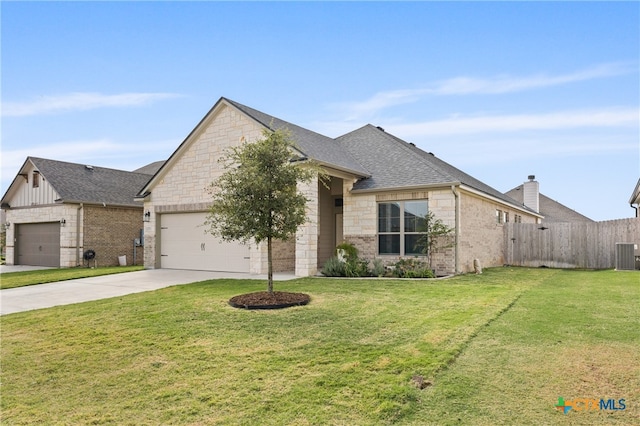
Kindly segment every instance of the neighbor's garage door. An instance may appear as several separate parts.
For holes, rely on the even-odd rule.
[[[27,265],[56,267],[60,266],[60,222],[47,223],[16,224],[16,257],[13,262],[18,265]]]
[[[226,243],[204,231],[208,228],[204,224],[206,217],[206,213],[177,213],[160,215],[161,229],[161,267],[171,269],[186,269],[235,272],[249,272],[249,250],[248,246],[236,242]]]

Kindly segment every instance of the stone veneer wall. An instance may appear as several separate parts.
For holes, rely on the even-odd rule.
[[[442,190],[425,190],[381,193],[377,194],[352,194],[350,191],[352,184],[345,181],[343,214],[344,238],[357,248],[361,257],[371,260],[377,257],[383,260],[384,264],[392,264],[398,260],[400,256],[378,256],[377,251],[377,206],[378,202],[410,200],[429,200],[429,210],[434,212],[437,218],[441,219],[449,226],[455,227],[455,199],[450,189]],[[437,275],[450,274],[455,272],[454,253],[453,249],[448,249],[434,256],[433,261]]]
[[[428,209],[447,225],[455,229],[456,224],[455,209],[456,199],[450,188],[445,189],[373,194],[350,194],[351,183],[345,182],[344,195],[344,238],[356,246],[361,256],[368,259],[380,258],[388,265],[398,260],[398,256],[377,256],[377,202],[419,199],[428,199]],[[458,250],[460,273],[472,272],[474,259],[479,259],[482,267],[503,265],[503,225],[496,222],[496,209],[509,213],[510,220],[514,220],[516,214],[522,216],[522,223],[536,223],[536,217],[498,202],[489,200],[467,191],[459,190],[460,197],[460,224]],[[455,248],[451,247],[433,255],[433,265],[438,275],[455,273]]]
[[[159,242],[157,236],[159,232],[156,214],[169,207],[173,211],[195,211],[186,209],[179,209],[182,205],[186,206],[191,205],[205,206],[211,198],[207,191],[209,184],[225,171],[218,162],[227,148],[256,140],[262,136],[262,127],[234,108],[223,104],[214,114],[206,118],[204,124],[187,140],[188,147],[175,161],[152,189],[151,194],[145,202],[144,211],[151,211],[151,219],[144,224],[145,234],[145,245],[144,264],[146,268],[160,268],[160,258],[157,250]],[[251,250],[250,269],[251,273],[266,273],[266,249],[260,247],[256,250]],[[199,206],[199,212],[204,209]]]
[[[96,262],[98,266],[119,266],[118,256],[126,255],[127,265],[134,265],[134,239],[140,238],[140,231],[143,227],[143,208],[122,208],[116,207],[84,206],[84,248],[94,250],[96,254]],[[143,247],[136,247],[136,264],[143,264],[144,254]]]
[[[80,226],[80,248],[77,247],[77,227],[78,209],[79,205],[68,204],[56,205],[41,206],[30,208],[18,208],[6,210],[6,221],[11,224],[6,233],[6,265],[14,265],[15,251],[14,241],[15,239],[15,224],[21,224],[51,222],[60,222],[63,218],[65,221],[65,225],[60,227],[60,267],[73,267],[77,266],[76,260],[79,250],[80,260],[80,265],[82,261],[82,254],[83,228]],[[83,210],[80,210],[80,220],[82,224]]]
[[[319,195],[318,178],[316,177],[309,182],[299,184],[299,190],[305,195],[308,200],[307,205],[307,221],[297,229],[295,241],[295,272],[296,276],[309,276],[316,275],[318,271],[318,243],[319,221]]]

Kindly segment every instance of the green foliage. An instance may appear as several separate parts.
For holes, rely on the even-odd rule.
[[[441,219],[435,217],[434,212],[430,211],[424,216],[420,231],[421,235],[417,242],[417,246],[422,248],[422,252],[427,255],[428,263],[430,267],[433,263],[433,254],[438,252],[441,250],[455,246],[454,229],[445,224]]]
[[[377,258],[374,258],[372,262],[371,274],[374,276],[379,277],[383,277],[386,273],[386,269],[384,263],[381,259]]]
[[[611,425],[637,424],[639,333],[637,272],[629,271],[567,271],[533,268],[488,268],[483,275],[469,274],[427,283],[380,279],[346,280],[305,278],[281,283],[286,291],[312,293],[312,302],[308,306],[268,312],[242,311],[229,308],[226,301],[240,291],[259,291],[264,285],[258,280],[215,280],[102,300],[2,316],[2,343],[0,347],[2,394],[2,425],[70,424],[265,425],[315,424],[384,425],[606,424]],[[552,408],[558,397],[629,398],[627,409],[616,413],[571,412],[566,415]],[[434,383],[422,391],[410,383],[415,374]]]
[[[337,246],[334,252],[336,255],[328,260],[323,267],[321,271],[325,276],[336,277],[365,277],[373,275],[369,269],[368,261],[359,257],[357,248],[352,243],[344,242]]]
[[[435,276],[428,263],[417,258],[403,258],[394,264],[393,276],[400,278],[434,278]]]
[[[322,274],[328,277],[341,277],[345,276],[345,267],[346,263],[342,261],[335,256],[328,259],[324,264],[321,270]]]
[[[206,224],[211,233],[227,241],[233,240],[246,242],[253,239],[257,244],[270,238],[285,240],[295,234],[296,229],[306,221],[305,210],[307,199],[297,188],[298,182],[309,182],[318,174],[314,168],[300,167],[291,164],[292,150],[295,146],[288,132],[281,130],[271,131],[265,130],[262,139],[236,147],[229,148],[220,160],[226,171],[210,185],[209,191],[212,196],[212,202]]]
[[[268,291],[273,292],[272,239],[285,240],[293,236],[297,230],[306,220],[306,204],[308,200],[297,188],[299,182],[309,182],[317,175],[322,181],[324,176],[318,167],[312,164],[297,166],[291,163],[292,151],[295,147],[288,130],[264,130],[262,139],[236,147],[230,147],[219,161],[223,164],[225,172],[209,186],[212,202],[205,224],[209,227],[208,231],[226,241],[234,240],[246,242],[252,239],[258,244],[266,240],[268,249]]]
[[[0,283],[0,289],[6,289],[46,283],[56,282],[68,280],[121,273],[143,270],[143,266],[116,266],[114,267],[84,268],[62,268],[38,270],[14,272],[1,274]]]
[[[344,242],[336,246],[335,252],[336,256],[338,256],[340,251],[343,251],[345,256],[346,260],[354,260],[358,258],[358,249],[352,243]]]

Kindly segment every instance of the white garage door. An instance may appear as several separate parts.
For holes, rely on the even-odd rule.
[[[249,272],[249,246],[235,242],[224,242],[204,231],[208,228],[204,225],[206,218],[206,213],[177,213],[160,215],[161,227],[161,267],[171,269],[186,269],[236,272]]]

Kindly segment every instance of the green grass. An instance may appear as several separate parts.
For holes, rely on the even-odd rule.
[[[441,281],[306,279],[277,283],[276,290],[309,292],[313,299],[308,306],[275,311],[247,311],[230,308],[226,302],[232,295],[265,289],[262,281],[216,280],[94,302],[2,316],[2,404],[2,424],[173,424],[318,424],[373,425],[382,424],[546,424],[571,418],[574,422],[592,413],[571,413],[568,417],[552,409],[558,397],[622,397],[638,405],[638,361],[635,349],[638,345],[638,274],[619,272],[569,272],[539,269],[497,269]],[[628,411],[606,416],[608,423],[636,420],[632,406]],[[421,391],[409,383],[416,373],[433,382],[433,386]],[[592,374],[593,389],[584,383]]]
[[[599,271],[595,272],[548,270],[544,281],[523,294],[509,311],[493,322],[472,340],[454,364],[438,377],[436,385],[424,393],[418,410],[413,413],[410,423],[442,425],[463,424],[488,425],[539,424],[576,425],[611,424],[630,425],[640,423],[640,274],[633,272]],[[569,400],[582,398],[626,400],[626,409],[622,411],[573,411],[566,415],[554,409],[559,397]]]
[[[0,289],[6,289],[67,280],[128,272],[142,270],[143,266],[117,266],[113,267],[87,268],[71,268],[49,269],[6,273],[0,274]]]

